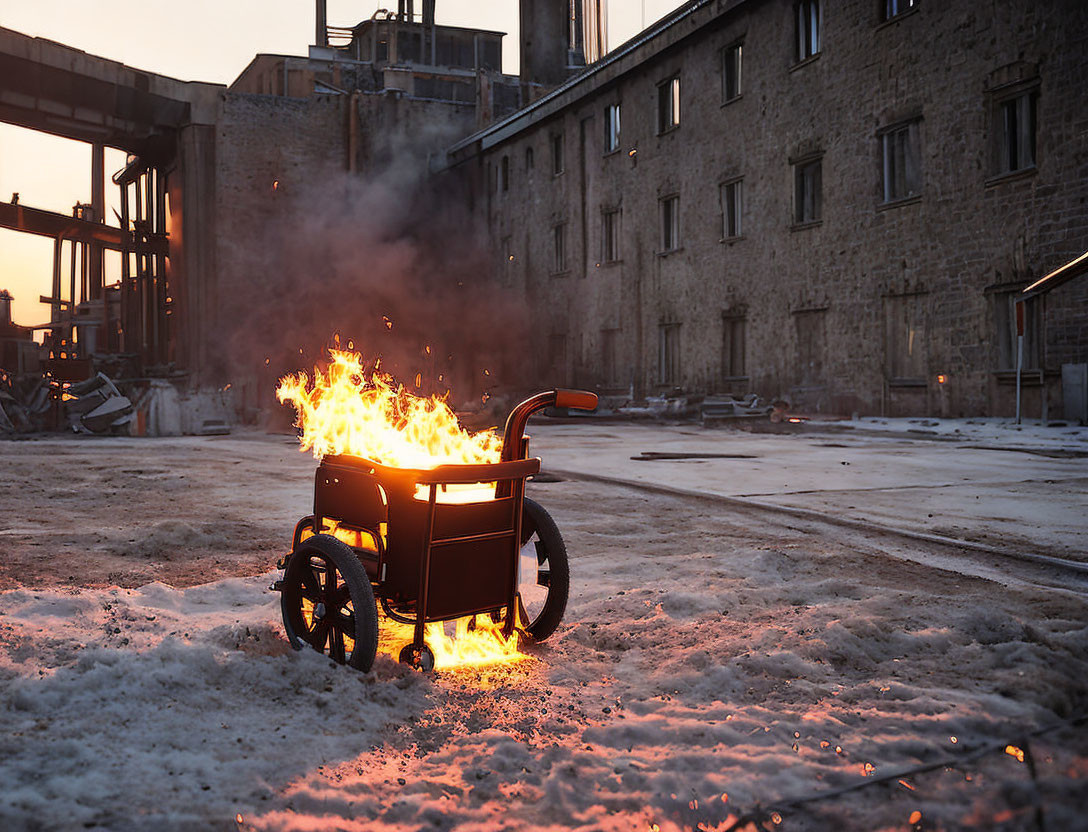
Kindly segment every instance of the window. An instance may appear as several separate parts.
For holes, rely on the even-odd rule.
[[[527,147],[525,153],[525,165],[527,170],[532,170],[534,167],[534,151],[532,147]]]
[[[676,194],[660,200],[661,230],[661,252],[667,252],[679,249],[680,243],[679,198]]]
[[[552,165],[553,175],[558,175],[564,172],[564,138],[562,134],[555,134],[551,137]]]
[[[723,325],[722,350],[722,372],[723,380],[738,379],[746,377],[746,318],[744,310],[735,310],[723,313],[722,319]]]
[[[919,0],[882,0],[883,20],[890,20],[917,7]]]
[[[798,225],[819,222],[822,216],[822,158],[817,158],[796,163],[794,167],[795,175],[795,189],[794,222]]]
[[[823,385],[824,379],[824,365],[826,349],[826,309],[799,310],[794,313],[797,351],[796,362],[796,370],[799,386],[808,387]]]
[[[742,233],[743,187],[742,180],[739,179],[724,183],[720,187],[720,203],[722,215],[722,226],[721,235],[723,240],[740,237]]]
[[[680,384],[680,324],[671,323],[659,325],[659,385],[676,386]]]
[[[607,388],[615,388],[619,383],[619,377],[617,363],[617,348],[619,329],[606,329],[601,331],[601,384]]]
[[[556,274],[561,273],[567,270],[566,257],[566,223],[561,223],[553,226],[553,256],[552,273]]]
[[[820,53],[820,30],[821,16],[819,0],[801,0],[797,3],[796,10],[797,60],[800,61]]]
[[[613,104],[606,107],[605,112],[604,124],[605,130],[604,142],[605,152],[610,153],[618,150],[620,145],[620,104]]]
[[[602,262],[611,263],[620,261],[620,211],[616,209],[607,209],[602,212]]]
[[[914,121],[910,123],[890,128],[880,135],[882,150],[883,201],[887,203],[917,195],[921,190],[920,153],[919,146],[919,121]]]
[[[658,133],[663,133],[678,127],[680,123],[680,79],[678,75],[658,84]]]
[[[723,49],[722,54],[722,98],[724,104],[741,96],[742,90],[742,44],[738,43]]]
[[[891,296],[885,298],[885,327],[886,375],[891,384],[925,383],[927,375],[926,344],[926,312],[927,296],[922,294]]]
[[[1000,175],[1034,167],[1036,163],[1036,105],[1037,91],[1033,89],[1002,100],[997,100],[993,109],[993,126],[995,165],[995,174]]]
[[[1016,314],[1016,300],[1021,292],[1017,289],[1012,291],[999,291],[992,294],[995,331],[996,367],[997,371],[1014,371],[1017,365],[1018,340]],[[1036,371],[1042,368],[1044,333],[1044,317],[1042,313],[1042,295],[1023,302],[1024,340],[1022,369]]]
[[[502,191],[509,191],[509,180],[510,172],[509,157],[505,155],[501,158],[500,171],[500,187]]]

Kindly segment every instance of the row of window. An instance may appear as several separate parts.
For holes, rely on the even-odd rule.
[[[995,176],[1032,168],[1036,158],[1036,83],[1025,90],[1024,84],[991,94],[989,104],[991,115],[991,170]],[[890,126],[877,133],[882,146],[884,203],[916,196],[921,191],[920,118]],[[821,214],[821,173],[818,158],[796,163],[796,197],[795,222],[801,224],[818,220]],[[818,0],[802,0],[797,4],[798,54],[800,58],[810,57],[819,50],[820,6]],[[657,85],[657,131],[664,134],[680,125],[680,77],[677,73]],[[740,98],[743,87],[743,43],[739,42],[724,48],[721,53],[721,80],[723,102]],[[603,113],[603,147],[606,154],[617,152],[621,146],[621,106],[617,102],[606,106]],[[565,172],[564,138],[562,132],[549,136],[553,176]],[[883,0],[884,19],[891,19],[916,7],[917,0]],[[510,184],[510,159],[504,155],[500,161],[499,178],[501,190],[508,191]],[[533,168],[533,150],[526,148],[526,168]],[[665,245],[664,251],[676,247]]]
[[[922,180],[920,138],[921,118],[886,127],[878,133],[882,162],[881,175],[883,204],[890,204],[916,197],[921,193]],[[1001,173],[1008,173],[1035,166],[1035,92],[1030,90],[1000,103],[995,109],[995,148]],[[794,199],[792,219],[796,228],[822,221],[822,154],[793,159]],[[719,196],[722,241],[738,238],[743,235],[745,206],[742,176],[720,183]],[[660,234],[658,251],[665,253],[681,248],[680,195],[673,194],[659,199]],[[606,264],[622,259],[619,208],[609,208],[602,211],[601,244],[601,260]],[[553,274],[567,271],[566,222],[553,225]]]
[[[800,0],[796,7],[796,57],[799,62],[817,55],[820,51],[822,14],[819,0]],[[657,84],[657,133],[662,134],[679,127],[681,116],[680,77],[678,73]],[[739,41],[724,48],[721,53],[721,87],[723,104],[741,97],[743,88],[743,42]],[[620,150],[620,103],[614,103],[605,107],[603,144],[605,155]],[[883,20],[889,20],[915,8],[919,0],[881,0]],[[556,133],[550,137],[552,174],[559,175],[565,171],[563,135]],[[509,189],[510,177],[509,157],[504,156],[501,163],[500,186],[504,191]],[[534,167],[533,148],[526,148],[526,169]]]
[[[930,376],[927,317],[928,297],[924,292],[884,297],[884,372],[890,386],[915,388],[928,386]],[[799,386],[819,386],[826,383],[824,363],[827,347],[827,309],[798,310],[792,314],[795,346],[794,379]],[[723,312],[721,317],[720,382],[728,386],[732,383],[745,384],[748,379],[747,350],[747,309],[737,307]],[[998,372],[1007,372],[1016,366],[1015,292],[996,292],[991,295],[992,320],[995,331],[993,359]],[[656,382],[664,387],[682,385],[681,323],[659,323]],[[1023,366],[1035,373],[1043,364],[1043,320],[1038,299],[1028,302],[1025,314],[1030,318],[1029,337],[1024,345]],[[630,380],[621,377],[617,364],[619,329],[603,329],[600,334],[600,378],[605,387],[619,387]],[[565,335],[553,336],[552,361],[565,357]]]

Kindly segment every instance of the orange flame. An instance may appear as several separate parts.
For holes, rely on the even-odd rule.
[[[425,641],[435,655],[435,670],[444,670],[521,662],[529,657],[519,651],[519,637],[516,629],[509,637],[504,636],[502,622],[493,622],[488,614],[458,619],[452,622],[425,624]],[[399,647],[413,638],[413,626],[380,616],[381,641],[378,649],[396,659],[399,654]],[[452,636],[447,630],[453,629]]]
[[[276,392],[278,401],[292,404],[298,412],[296,424],[301,430],[301,449],[311,451],[315,457],[345,454],[363,457],[385,465],[408,468],[429,469],[445,464],[479,464],[499,462],[502,440],[492,429],[473,433],[461,428],[456,416],[441,396],[420,397],[411,393],[386,373],[365,370],[359,353],[330,349],[331,362],[325,371],[315,368],[312,377],[304,372],[282,378]]]

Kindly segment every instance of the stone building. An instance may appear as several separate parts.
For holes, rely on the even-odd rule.
[[[1010,415],[1014,408],[1016,345],[1014,298],[1026,284],[1088,250],[1088,7],[1080,0],[1008,0],[985,7],[963,0],[693,0],[602,57],[600,0],[520,0],[521,74],[503,75],[501,32],[436,25],[434,0],[408,1],[347,29],[327,26],[324,0],[316,0],[315,42],[306,56],[258,55],[232,85],[183,83],[0,28],[0,119],[94,144],[92,205],[77,219],[0,203],[0,225],[87,246],[92,267],[85,296],[68,298],[55,278],[54,317],[73,317],[58,332],[97,330],[107,351],[135,355],[143,371],[196,387],[231,385],[247,419],[271,405],[275,376],[308,360],[345,321],[396,319],[405,344],[456,343],[439,366],[429,350],[407,373],[449,378],[458,359],[474,367],[485,350],[535,360],[534,380],[518,365],[496,373],[506,384],[583,385],[624,399],[669,394],[757,393],[803,410],[890,415]],[[1027,416],[1063,416],[1061,369],[1088,363],[1088,281],[1079,279],[1028,301],[1022,378]],[[103,147],[125,149],[123,226],[105,225]],[[99,257],[118,257],[121,281],[106,287]],[[76,339],[65,360],[88,361],[92,346]],[[528,333],[530,344],[498,344],[499,333]]]
[[[448,164],[471,184],[469,198],[487,231],[501,279],[527,302],[535,317],[540,379],[634,397],[672,393],[757,392],[811,411],[897,415],[1011,415],[1016,361],[1013,298],[1028,283],[1088,249],[1088,7],[1077,0],[1016,0],[982,7],[967,0],[693,0],[527,107],[452,146]],[[1080,280],[1028,303],[1023,369],[1025,415],[1061,417],[1061,366],[1088,362],[1088,281]]]

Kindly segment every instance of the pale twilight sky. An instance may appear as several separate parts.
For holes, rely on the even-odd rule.
[[[186,80],[231,83],[258,52],[304,55],[314,36],[314,0],[43,0],[0,0],[0,27],[54,40],[134,67]],[[19,191],[22,204],[68,213],[77,201],[90,201],[90,153],[87,145],[0,124],[0,201]],[[0,289],[8,288],[15,296],[14,317],[22,325],[47,322],[48,307],[36,303],[39,295],[50,293],[52,240],[0,229]],[[517,73],[518,0],[436,0],[438,22],[508,32],[504,45],[504,71]],[[609,47],[616,46],[681,4],[683,0],[608,0]],[[377,7],[396,7],[396,0],[328,0],[329,25],[349,26],[369,17]],[[117,152],[106,157],[107,176],[124,163]],[[107,198],[115,203],[114,187],[107,186]]]

